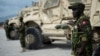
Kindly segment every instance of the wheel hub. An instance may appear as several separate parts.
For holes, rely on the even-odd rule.
[[[33,44],[31,43],[35,42],[35,39],[33,35],[32,34],[28,34],[25,38],[25,42],[28,44]]]
[[[11,37],[15,37],[16,33],[15,31],[11,31],[10,34]]]

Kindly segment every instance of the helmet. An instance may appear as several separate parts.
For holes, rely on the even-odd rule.
[[[67,8],[72,9],[80,9],[84,10],[85,6],[83,3],[77,2],[75,3],[74,3],[70,6]]]

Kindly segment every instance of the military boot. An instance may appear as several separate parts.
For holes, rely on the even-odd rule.
[[[75,56],[74,51],[71,51],[71,56]]]
[[[24,49],[23,47],[21,53],[26,51],[25,47]]]

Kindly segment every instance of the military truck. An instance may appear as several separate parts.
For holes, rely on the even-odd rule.
[[[13,17],[9,19],[5,22],[4,27],[6,33],[7,39],[14,40],[20,39],[19,38],[19,34],[17,29],[19,24],[19,18],[20,17],[16,16],[14,17]]]
[[[34,9],[32,7],[36,5],[34,2],[33,2],[31,7],[27,7],[26,5],[23,9],[20,10],[22,11],[19,11],[17,16],[10,18],[7,20],[6,21],[4,25],[4,28],[6,33],[7,39],[14,40],[19,39],[19,31],[18,30],[21,24],[20,19],[22,19],[20,18],[24,16],[23,15],[27,13],[32,11]]]
[[[91,8],[90,13],[90,20],[93,30],[94,34],[92,35],[94,35],[94,39],[95,41],[99,40],[100,34],[100,0],[94,0],[96,1],[92,0]]]
[[[23,20],[25,27],[25,38],[26,48],[30,49],[34,49],[38,48],[43,44],[41,43],[47,44],[51,44],[52,41],[59,40],[70,40],[72,34],[73,26],[70,24],[68,24],[72,21],[76,21],[73,19],[72,12],[72,11],[68,9],[68,5],[69,6],[75,2],[83,2],[86,6],[85,11],[84,13],[88,16],[90,15],[90,11],[92,3],[92,0],[39,0],[38,6],[34,7],[33,11],[28,13],[23,16]],[[65,26],[60,27],[60,29],[55,28],[60,25],[64,24],[63,25]]]
[[[32,7],[26,7],[28,6],[24,7],[25,8],[21,9],[21,11],[19,11],[17,16],[10,18],[7,20],[6,21],[4,25],[4,28],[6,33],[7,39],[14,40],[19,39],[19,31],[18,30],[21,24],[20,20],[21,18],[21,16],[22,18],[24,14],[31,11],[33,9],[29,9]]]
[[[91,8],[89,16],[90,16],[90,21],[92,26],[93,32],[93,39],[95,43],[93,43],[94,50],[95,48],[98,44],[98,43],[100,40],[100,0],[92,0],[91,4],[92,2],[91,7]]]

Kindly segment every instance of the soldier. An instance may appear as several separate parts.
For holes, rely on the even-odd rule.
[[[72,32],[72,37],[71,41],[72,45],[72,54],[75,56],[92,56],[92,51],[93,53],[91,39],[92,39],[91,34],[91,30],[92,32],[90,23],[89,18],[90,17],[85,16],[83,12],[84,12],[85,5],[82,3],[78,2],[73,4],[71,4],[73,5],[68,7],[70,10],[71,8],[73,12],[72,13],[74,18],[76,19],[73,31]]]
[[[9,37],[8,30],[9,32],[8,27],[8,21],[10,20],[6,20],[4,26],[5,32],[8,40],[9,38]]]
[[[99,54],[100,50],[100,42],[93,54],[93,56],[100,56],[100,52]]]
[[[25,52],[26,51],[25,46],[25,29],[22,19],[23,21],[23,17],[20,17],[20,20],[21,24],[19,28],[20,39],[20,43],[22,48],[22,52]]]

